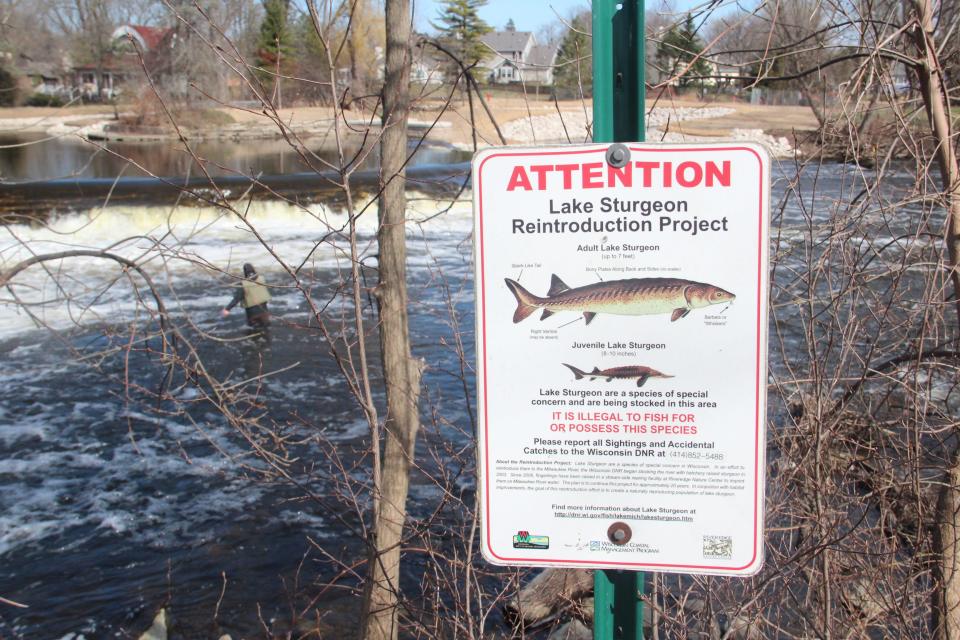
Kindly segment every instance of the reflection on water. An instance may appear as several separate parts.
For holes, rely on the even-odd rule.
[[[206,172],[213,176],[236,175],[282,175],[332,169],[337,163],[337,155],[329,136],[302,139],[306,149],[303,155],[282,139],[220,140],[204,141],[191,144],[194,154],[202,161],[198,163],[178,141],[138,142],[87,142],[72,136],[50,140],[46,134],[0,134],[0,179],[7,181],[40,180],[71,178],[99,178],[159,176],[202,176]],[[469,154],[443,147],[424,145],[414,155],[411,165],[463,162],[469,159]],[[374,169],[379,166],[379,153],[366,151],[358,156],[361,147],[354,142],[344,151],[348,162],[356,158],[357,168]]]

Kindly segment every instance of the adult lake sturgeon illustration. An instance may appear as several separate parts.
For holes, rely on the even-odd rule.
[[[591,372],[586,372],[569,364],[561,363],[573,372],[577,381],[587,376],[591,380],[598,378],[605,378],[608,382],[614,379],[637,379],[637,387],[642,387],[650,377],[671,378],[675,376],[665,374],[646,366],[622,366],[601,370],[596,366]]]
[[[604,313],[620,315],[646,315],[671,313],[671,321],[675,321],[689,314],[692,309],[732,302],[736,296],[732,293],[713,285],[675,278],[647,278],[614,280],[570,288],[554,273],[546,298],[533,295],[513,279],[505,279],[506,284],[516,298],[518,305],[513,317],[513,323],[519,323],[539,309],[543,310],[541,321],[562,310],[582,313],[588,325],[597,313]]]

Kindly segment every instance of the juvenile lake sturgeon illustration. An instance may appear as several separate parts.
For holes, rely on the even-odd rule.
[[[587,376],[591,381],[600,378],[605,378],[608,382],[614,379],[637,379],[637,387],[642,387],[650,377],[665,378],[671,378],[675,376],[665,374],[646,366],[622,366],[601,370],[596,366],[590,373],[566,363],[561,363],[573,372],[577,381]]]
[[[582,313],[588,325],[597,313],[624,315],[647,315],[671,313],[671,322],[687,316],[693,309],[731,302],[736,298],[734,294],[714,285],[681,279],[669,278],[648,278],[613,280],[571,288],[554,274],[546,297],[540,297],[531,293],[513,279],[505,279],[506,284],[517,300],[517,308],[513,317],[513,323],[519,323],[539,309],[543,310],[541,321],[558,312],[567,311]]]

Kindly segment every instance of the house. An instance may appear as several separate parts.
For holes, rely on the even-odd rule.
[[[108,54],[101,59],[100,63],[76,64],[71,68],[73,84],[83,98],[89,100],[96,99],[100,97],[111,99],[120,91],[120,87],[135,73],[135,67],[127,61]]]
[[[63,81],[64,74],[61,66],[55,63],[35,60],[22,53],[17,56],[15,67],[18,73],[25,79],[30,92],[53,96],[68,93]]]
[[[174,29],[154,27],[142,25],[123,25],[114,30],[111,36],[111,49],[97,61],[74,64],[71,73],[74,86],[85,99],[112,99],[122,92],[123,86],[143,77],[143,63],[149,68],[157,67],[175,45],[176,35]]]
[[[528,84],[549,85],[553,84],[553,68],[557,53],[557,46],[538,44],[533,33],[509,28],[502,31],[494,31],[483,36],[482,41],[490,50],[490,54],[481,62],[481,66],[489,71],[489,82],[504,84],[524,82]]]
[[[442,84],[445,80],[445,70],[449,65],[449,59],[444,55],[428,44],[429,40],[427,36],[418,36],[418,44],[414,47],[410,73],[410,81],[416,83],[427,85],[435,85]]]
[[[705,56],[699,59],[702,68],[698,73],[696,68],[688,68],[691,63],[672,56],[661,55],[653,58],[648,57],[646,65],[646,75],[648,82],[655,85],[662,84],[673,87],[679,87],[687,85],[703,88],[708,87],[720,89],[741,86],[744,66],[731,62],[717,61]]]
[[[709,77],[702,80],[703,86],[725,89],[741,87],[744,83],[743,77],[744,73],[743,69],[744,65],[737,64],[733,62],[718,61],[706,59],[709,70]]]

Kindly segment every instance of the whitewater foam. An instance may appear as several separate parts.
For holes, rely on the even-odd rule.
[[[348,216],[345,208],[320,204],[301,205],[275,199],[236,205],[239,214],[215,207],[122,205],[56,214],[42,223],[7,225],[0,234],[0,272],[33,255],[76,250],[106,251],[139,264],[162,292],[170,311],[189,316],[199,311],[216,312],[228,300],[242,264],[252,262],[271,284],[280,287],[290,282],[287,270],[305,266],[308,270],[349,269]],[[79,324],[146,322],[145,311],[155,313],[155,305],[140,276],[124,272],[122,266],[103,257],[77,256],[35,265],[16,275],[12,283],[20,304],[8,297],[0,300],[0,340],[47,326],[60,331]],[[420,239],[434,238],[433,252],[449,251],[451,233],[466,238],[472,226],[472,210],[468,192],[455,201],[414,194],[409,200],[407,234]],[[357,218],[362,260],[375,264],[376,204],[360,200],[355,210],[365,212]],[[273,291],[277,311],[303,309],[302,297],[294,288]],[[179,295],[186,285],[198,285],[217,293]]]

